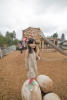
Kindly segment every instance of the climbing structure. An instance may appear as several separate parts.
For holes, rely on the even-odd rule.
[[[64,55],[67,56],[67,53],[65,52],[60,48],[55,45],[51,42],[44,36],[43,32],[42,31],[41,35],[44,39],[44,40],[48,42],[46,43],[48,43],[58,51]]]
[[[28,39],[29,35],[32,35],[33,37],[34,38],[39,41],[40,41],[40,47],[43,48],[44,48],[44,41],[45,41],[51,46],[58,51],[64,55],[67,56],[67,52],[66,54],[60,47],[56,47],[58,46],[54,44],[56,43],[53,43],[46,38],[44,34],[41,30],[40,28],[34,28],[30,27],[28,28],[24,30],[23,30],[22,34],[23,32],[23,38],[27,37]]]

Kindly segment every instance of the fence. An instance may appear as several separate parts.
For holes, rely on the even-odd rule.
[[[16,46],[14,45],[11,46],[6,48],[0,48],[0,58],[1,58],[6,55],[7,55],[12,52],[16,50]]]

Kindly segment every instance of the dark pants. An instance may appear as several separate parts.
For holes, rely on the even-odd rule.
[[[20,51],[22,55],[22,48],[20,48]]]

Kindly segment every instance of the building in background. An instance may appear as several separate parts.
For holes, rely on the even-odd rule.
[[[48,48],[52,48],[47,42],[47,40],[46,42],[42,36],[41,37],[42,32],[40,28],[36,28],[30,27],[22,31],[22,35],[23,39],[25,38],[29,38],[29,35],[33,35],[31,36],[37,41],[38,41],[41,49]],[[57,46],[58,44],[59,39],[58,38],[48,37],[47,39],[51,42]]]
[[[40,40],[40,36],[41,32],[40,28],[34,28],[30,27],[24,30],[23,31],[23,38],[27,37],[28,39],[29,35],[31,35],[36,39]]]

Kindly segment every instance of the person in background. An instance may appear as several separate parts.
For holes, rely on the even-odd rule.
[[[26,36],[23,40],[24,46],[25,48],[26,42]]]
[[[22,54],[22,52],[23,46],[21,40],[18,44],[21,54]]]

